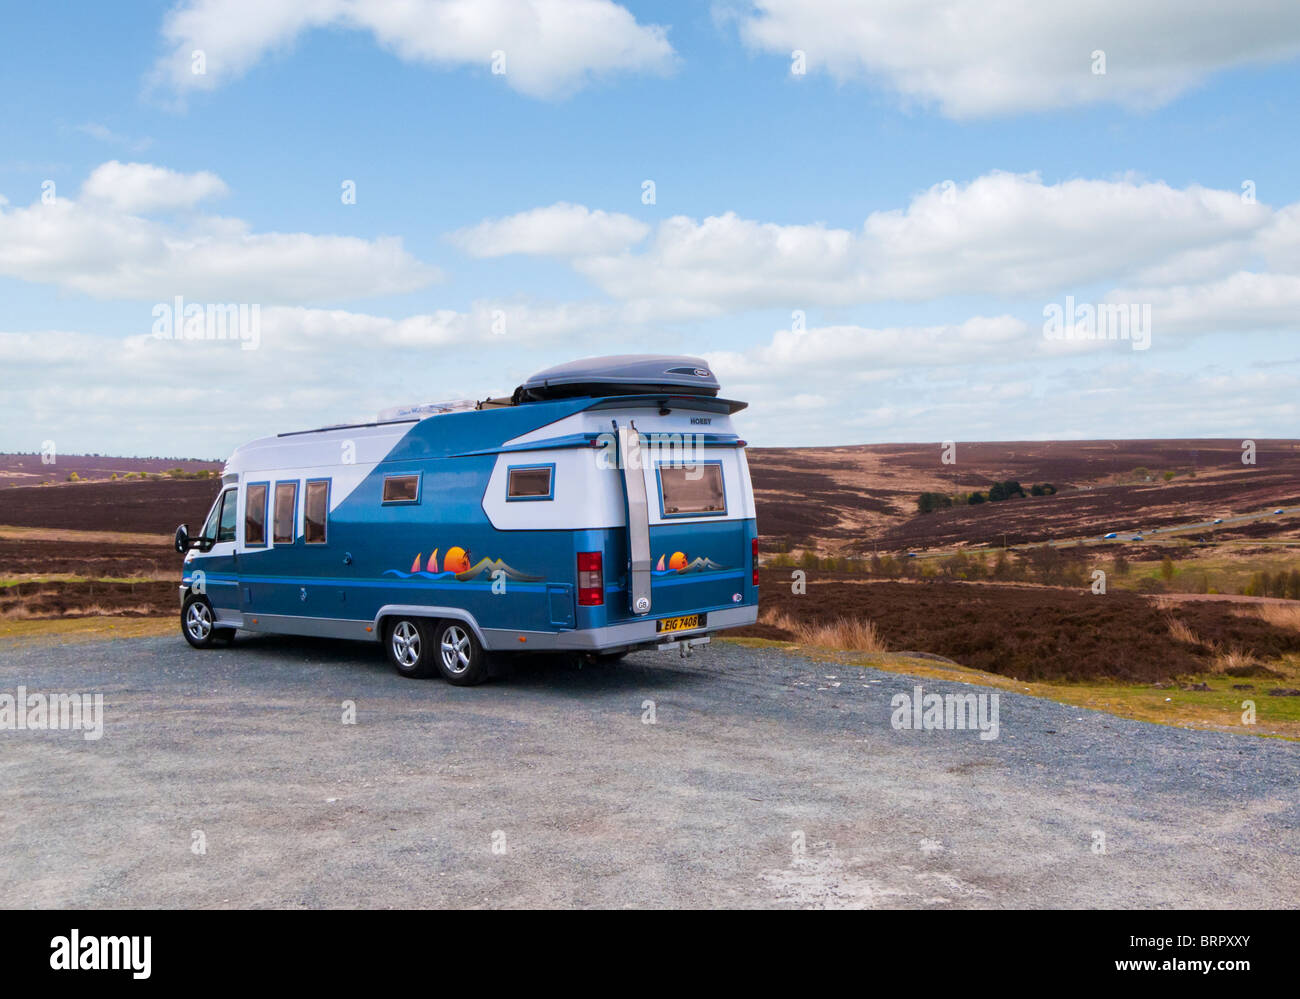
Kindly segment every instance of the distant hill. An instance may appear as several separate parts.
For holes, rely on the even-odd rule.
[[[80,480],[90,481],[111,478],[114,474],[120,479],[127,475],[166,475],[168,471],[179,468],[187,474],[204,470],[218,475],[224,462],[187,458],[128,458],[97,455],[75,455],[55,454],[53,464],[44,463],[40,453],[0,453],[0,488],[7,486],[39,484],[43,482],[65,482],[74,472]]]
[[[765,551],[811,549],[826,554],[849,555],[943,547],[973,543],[1012,544],[1117,531],[1147,530],[1190,520],[1300,504],[1300,440],[1256,440],[1256,465],[1243,465],[1240,439],[956,443],[953,464],[944,464],[939,442],[819,448],[749,448],[748,453]],[[0,524],[169,534],[182,520],[197,528],[216,493],[221,462],[183,459],[59,455],[54,466],[42,466],[39,455],[0,455]],[[972,506],[963,503],[920,515],[916,501],[923,491],[959,497],[1006,480],[1054,485],[1056,495],[1020,497]],[[1265,537],[1294,527],[1289,517],[1275,525],[1264,523],[1242,531],[1250,537]],[[65,482],[74,471],[81,482]]]
[[[1017,543],[1116,531],[1148,530],[1202,516],[1207,518],[1300,502],[1300,441],[1257,439],[1254,465],[1243,465],[1240,439],[1033,442],[957,442],[951,464],[943,464],[942,444],[888,444],[847,447],[747,450],[766,550],[807,548],[838,555],[944,547],[965,543]],[[1004,480],[1017,480],[1028,491],[1033,483],[1051,483],[1056,495],[1010,499],[971,506],[963,502],[922,516],[916,505],[922,491],[954,496],[987,489]]]

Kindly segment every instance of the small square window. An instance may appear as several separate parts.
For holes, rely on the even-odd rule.
[[[726,509],[724,483],[721,464],[716,462],[705,462],[689,466],[659,465],[658,469],[661,494],[661,512],[664,517],[673,517],[699,515],[725,515]]]
[[[382,503],[419,503],[419,492],[420,476],[416,474],[386,476],[384,479]]]
[[[549,500],[553,498],[553,465],[513,467],[508,470],[507,501],[522,500]]]

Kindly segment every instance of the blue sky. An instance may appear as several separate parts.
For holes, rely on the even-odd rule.
[[[0,449],[36,451],[49,439],[63,452],[221,456],[249,436],[370,417],[384,405],[506,392],[531,371],[584,354],[657,351],[706,355],[732,395],[750,400],[745,433],[759,445],[1072,437],[1295,436],[1300,382],[1300,181],[1295,170],[1300,76],[1300,10],[1257,0],[1218,13],[1211,4],[1097,4],[1070,17],[958,0],[864,2],[857,9],[813,0],[714,5],[504,0],[353,4],[353,0],[187,0],[183,3],[10,9],[0,47]],[[258,306],[257,345],[153,337],[155,310],[181,295],[189,303]],[[1046,338],[1043,309],[1067,297],[1150,312],[1149,348],[1131,339]],[[355,205],[339,198],[346,180],[356,183]]]

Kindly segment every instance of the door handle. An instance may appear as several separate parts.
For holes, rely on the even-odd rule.
[[[354,562],[351,553],[345,553],[343,557],[343,565],[350,565]]]

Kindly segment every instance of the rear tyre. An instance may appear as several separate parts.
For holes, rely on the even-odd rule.
[[[388,620],[385,632],[385,647],[389,660],[400,675],[410,678],[422,678],[430,676],[435,668],[434,662],[435,658],[428,635],[427,623],[421,618],[399,617]]]
[[[444,678],[453,685],[467,686],[480,684],[489,678],[487,658],[472,630],[465,622],[457,620],[444,620],[437,623],[435,630],[436,638],[434,644],[437,654],[437,667]]]
[[[212,648],[215,639],[222,637],[221,632],[229,630],[215,628],[215,615],[210,601],[203,595],[190,595],[184,602],[181,613],[181,630],[188,643],[196,649]]]

